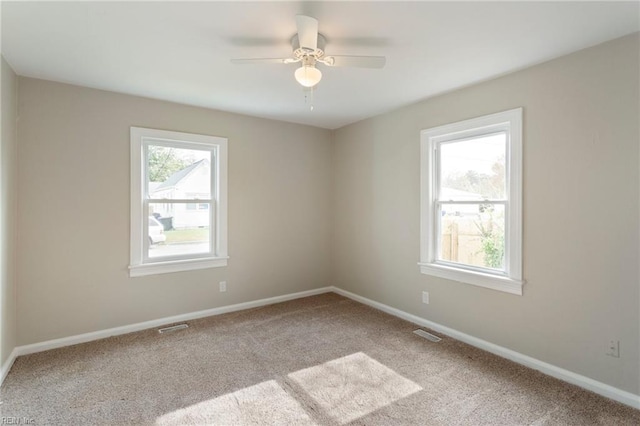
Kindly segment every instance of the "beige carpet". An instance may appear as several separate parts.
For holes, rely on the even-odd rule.
[[[640,425],[640,412],[448,338],[435,344],[411,333],[417,326],[331,293],[274,305],[190,322],[190,329],[162,335],[150,330],[18,358],[0,391],[0,418],[19,418],[23,423],[65,425],[133,424],[156,425],[214,424],[219,425],[343,425],[347,424],[386,425]]]

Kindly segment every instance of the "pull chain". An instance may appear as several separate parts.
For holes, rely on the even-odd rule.
[[[305,90],[305,104],[309,104],[310,106],[310,111],[312,111],[314,110],[313,99],[313,94],[314,92],[313,87],[312,87],[307,90]]]

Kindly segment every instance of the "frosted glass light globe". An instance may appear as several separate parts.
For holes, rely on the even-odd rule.
[[[305,87],[312,87],[316,85],[322,79],[322,74],[320,70],[312,66],[302,66],[296,70],[294,75],[299,84]]]

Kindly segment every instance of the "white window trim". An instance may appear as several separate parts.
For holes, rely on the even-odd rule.
[[[421,131],[421,246],[419,267],[422,273],[469,284],[520,295],[524,284],[522,277],[522,107],[502,112],[428,129]],[[435,185],[437,185],[436,146],[442,142],[471,137],[476,137],[502,130],[507,130],[507,159],[506,163],[508,206],[506,210],[505,243],[505,257],[506,273],[493,273],[468,267],[460,266],[445,262],[437,261],[436,252],[437,237],[433,238],[436,234],[435,201]]]
[[[228,257],[227,248],[227,138],[135,127],[131,127],[130,131],[131,143],[131,184],[130,255],[129,276],[133,277],[226,266]],[[164,145],[177,147],[200,146],[209,149],[214,148],[216,155],[215,168],[212,160],[212,174],[216,174],[212,188],[211,211],[216,210],[215,226],[216,230],[216,239],[213,243],[214,256],[192,255],[194,257],[174,259],[145,259],[146,242],[144,237],[145,215],[144,203],[145,191],[145,170],[142,164],[145,138],[160,141]],[[217,201],[217,206],[212,205]]]

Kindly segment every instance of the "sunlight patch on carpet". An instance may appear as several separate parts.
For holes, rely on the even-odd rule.
[[[156,426],[213,424],[222,425],[260,425],[264,424],[293,425],[316,425],[296,400],[290,396],[274,379],[256,385],[241,389],[235,392],[223,395],[219,397],[189,406],[164,415],[156,420]]]
[[[386,406],[403,398],[422,390],[421,386],[401,376],[387,367],[363,353],[359,352],[313,367],[305,369],[289,374],[288,377],[304,389],[327,414],[341,424],[345,424]]]

